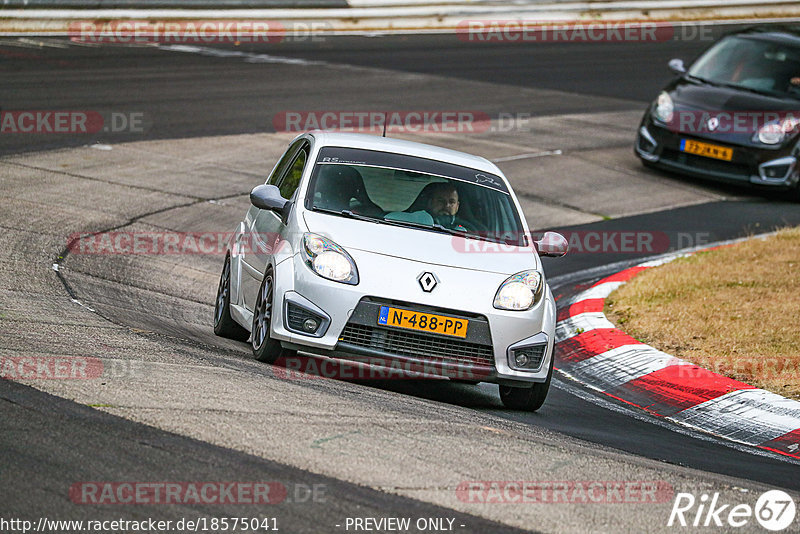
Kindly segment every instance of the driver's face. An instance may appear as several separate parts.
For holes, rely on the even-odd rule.
[[[434,216],[445,215],[455,216],[458,211],[459,207],[459,201],[457,192],[454,190],[446,191],[438,191],[432,195],[429,206],[429,210]]]

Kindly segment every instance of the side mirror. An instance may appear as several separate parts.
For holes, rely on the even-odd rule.
[[[280,215],[285,225],[291,202],[281,196],[279,188],[274,185],[258,185],[250,192],[250,200],[252,205],[260,209],[269,210],[275,212]]]
[[[558,233],[548,231],[543,234],[540,240],[534,242],[534,244],[540,257],[561,257],[565,255],[569,248],[569,243],[565,237]]]
[[[683,74],[686,72],[686,68],[682,59],[675,58],[668,61],[668,65],[669,69],[676,74]]]

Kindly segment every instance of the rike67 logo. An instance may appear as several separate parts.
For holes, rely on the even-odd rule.
[[[762,527],[770,531],[781,531],[793,525],[796,513],[796,505],[791,496],[780,490],[770,490],[760,496],[753,507],[746,503],[734,504],[721,502],[720,493],[714,493],[712,497],[704,493],[698,498],[689,493],[678,493],[675,498],[667,526],[694,527],[731,527],[738,528],[752,525],[753,519]]]

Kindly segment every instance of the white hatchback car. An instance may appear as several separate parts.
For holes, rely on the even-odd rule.
[[[474,383],[481,381],[499,383],[502,402],[509,408],[535,410],[544,403],[552,375],[556,307],[538,256],[562,256],[568,248],[563,236],[549,232],[533,242],[519,203],[501,171],[486,159],[438,147],[368,135],[312,132],[296,137],[276,165],[265,185],[256,186],[250,194],[252,204],[230,243],[219,284],[213,328],[219,336],[250,340],[256,359],[268,362],[295,355],[298,350],[316,355],[408,371],[409,376],[442,377]]]

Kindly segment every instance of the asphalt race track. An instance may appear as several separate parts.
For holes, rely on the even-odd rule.
[[[497,161],[520,196],[531,227],[586,232],[661,232],[674,250],[800,224],[800,205],[775,196],[645,170],[632,154],[633,133],[643,110],[670,76],[665,63],[672,57],[692,58],[710,43],[698,39],[650,43],[467,43],[448,35],[403,35],[378,37],[342,36],[269,45],[127,46],[80,46],[60,38],[0,38],[0,108],[4,110],[86,110],[144,117],[141,131],[0,135],[1,254],[0,324],[2,356],[92,357],[117,364],[119,373],[94,380],[0,380],[2,517],[78,519],[214,516],[273,516],[287,532],[343,532],[346,517],[449,517],[462,532],[565,531],[665,531],[671,503],[622,505],[500,505],[468,503],[456,496],[459,483],[472,480],[661,480],[679,492],[718,492],[730,501],[751,499],[770,487],[800,492],[797,462],[679,429],[596,395],[569,381],[557,379],[544,407],[534,415],[502,409],[495,386],[411,381],[285,379],[286,373],[251,360],[248,345],[214,337],[210,323],[222,255],[148,256],[78,254],[66,248],[74,232],[127,231],[230,231],[248,207],[247,192],[262,180],[294,132],[275,132],[276,115],[291,110],[476,110],[492,119],[490,129],[473,135],[401,133],[397,136],[474,152]],[[288,489],[287,501],[273,505],[159,505],[125,506],[76,504],[68,489],[81,481],[200,481],[278,481]],[[659,251],[610,252],[573,254],[544,263],[555,294],[603,277],[603,266],[640,259]],[[323,499],[298,498],[315,485],[325,488]]]

